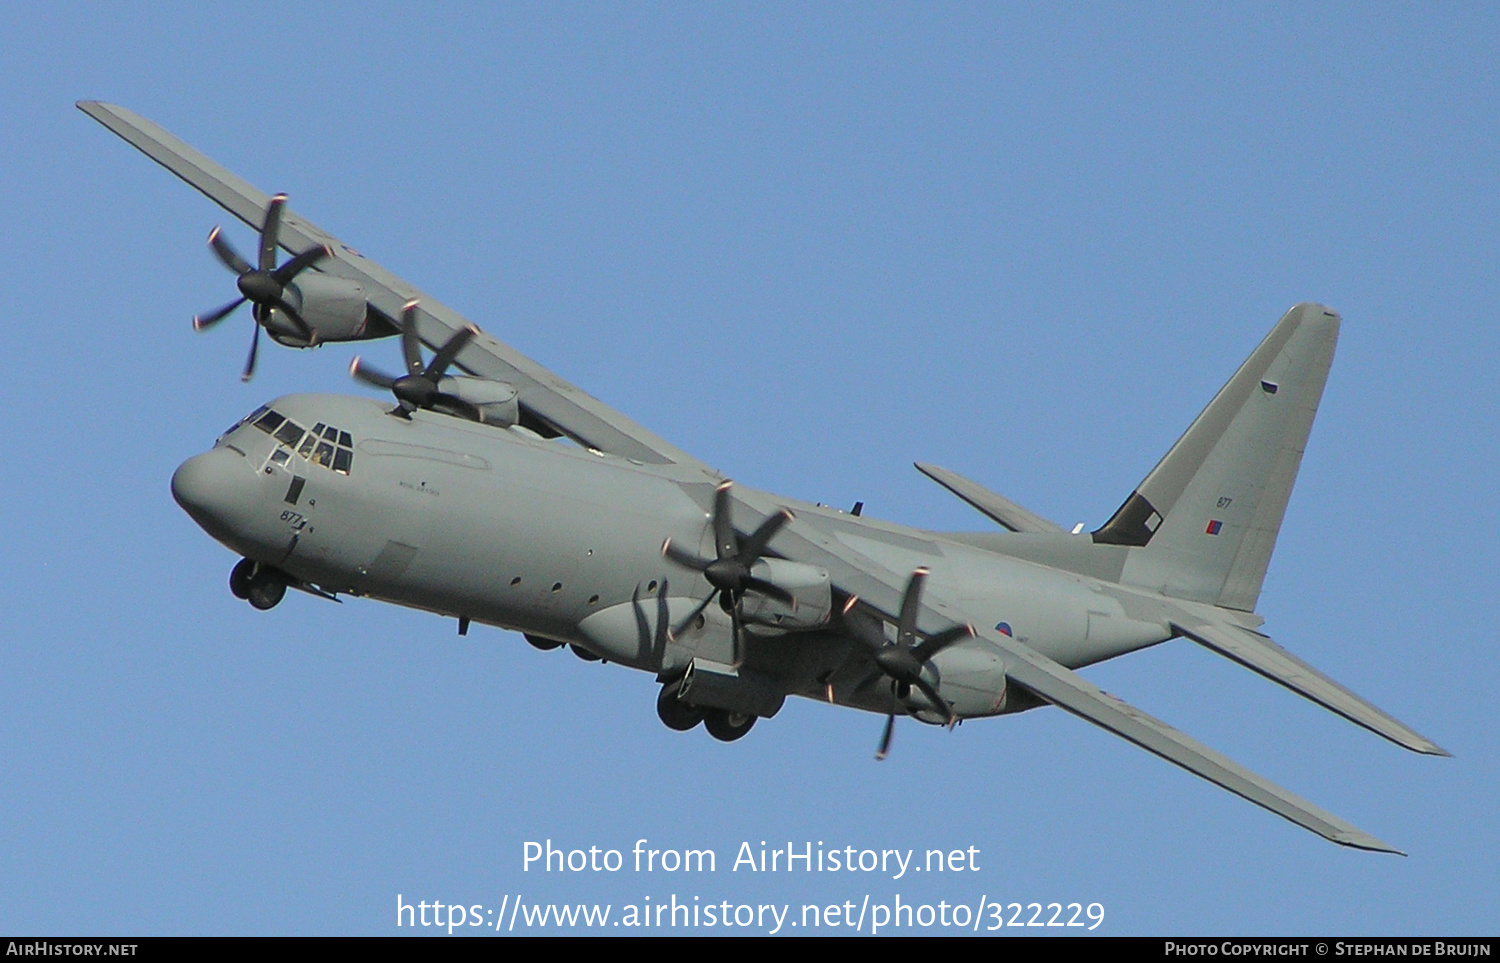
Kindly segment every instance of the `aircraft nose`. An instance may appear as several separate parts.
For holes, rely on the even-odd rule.
[[[258,492],[257,478],[253,473],[246,457],[229,448],[221,447],[191,457],[176,470],[171,481],[171,489],[175,500],[204,529],[215,536],[230,533],[236,518],[252,503]]]

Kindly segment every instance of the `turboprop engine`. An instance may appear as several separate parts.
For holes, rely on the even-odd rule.
[[[519,423],[520,415],[517,389],[510,383],[466,376],[443,376],[437,382],[438,391],[443,395],[456,398],[466,403],[481,415],[479,420],[488,425],[503,427],[512,427]]]
[[[360,340],[367,335],[367,303],[365,288],[356,281],[320,273],[304,272],[283,288],[280,298],[295,310],[311,333],[311,339],[278,305],[272,309],[265,323],[268,334],[280,344],[295,347],[304,347],[325,342]]]
[[[255,265],[240,255],[216,227],[209,233],[208,244],[220,263],[237,276],[238,297],[214,310],[194,317],[192,326],[201,332],[218,324],[241,305],[250,302],[255,326],[251,346],[241,378],[247,382],[254,374],[261,327],[280,344],[305,348],[326,341],[342,341],[384,336],[386,331],[367,332],[368,310],[364,288],[357,282],[308,270],[333,255],[322,245],[310,248],[277,266],[280,224],[287,196],[279,194],[269,199],[262,226]]]
[[[812,629],[828,622],[832,608],[831,580],[827,570],[818,566],[776,558],[762,557],[750,565],[750,575],[784,590],[788,597],[784,599],[766,594],[746,594],[742,603],[741,615],[746,622],[764,626],[793,630]]]

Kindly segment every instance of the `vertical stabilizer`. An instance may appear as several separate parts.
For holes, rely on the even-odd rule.
[[[1305,303],[1293,306],[1114,515],[1092,538],[1098,543],[1132,546],[1121,580],[1172,595],[1246,611],[1254,609],[1333,358],[1340,322],[1338,314],[1320,304]]]

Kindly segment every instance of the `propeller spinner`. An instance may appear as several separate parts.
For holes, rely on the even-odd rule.
[[[794,516],[786,508],[770,516],[747,538],[742,539],[733,526],[730,495],[732,482],[725,480],[716,490],[712,518],[715,537],[716,559],[707,559],[675,546],[669,538],[663,543],[662,552],[665,557],[683,567],[703,574],[714,590],[670,631],[674,636],[686,629],[717,596],[724,611],[731,616],[733,636],[733,663],[738,666],[742,662],[743,600],[746,591],[753,591],[789,604],[793,603],[793,596],[783,588],[751,574],[753,563],[764,556],[770,539]]]
[[[917,688],[947,717],[951,725],[955,720],[950,705],[922,675],[924,665],[946,648],[973,635],[973,627],[967,624],[953,626],[920,641],[916,626],[922,591],[930,570],[923,567],[914,571],[907,584],[897,625],[897,640],[889,643],[879,620],[874,616],[856,607],[858,600],[851,596],[844,608],[844,622],[854,636],[869,649],[876,666],[858,685],[855,691],[866,689],[883,675],[891,680],[892,703],[876,757],[879,761],[888,755],[893,734],[896,711],[908,697],[912,688]]]
[[[269,322],[272,310],[279,310],[298,329],[298,333],[311,344],[316,340],[315,333],[285,296],[285,289],[301,271],[331,254],[326,247],[319,246],[300,253],[278,268],[276,262],[281,213],[288,195],[278,194],[270,199],[260,234],[258,267],[253,267],[222,237],[220,226],[210,232],[208,243],[220,261],[237,276],[240,297],[205,315],[194,316],[193,323],[195,330],[202,331],[216,325],[246,301],[252,302],[256,325],[249,354],[241,378],[248,382],[254,374],[261,328]]]

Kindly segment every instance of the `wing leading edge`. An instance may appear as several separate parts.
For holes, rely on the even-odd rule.
[[[1361,849],[1405,855],[1399,850],[1258,775],[1146,713],[1106,693],[1072,670],[998,632],[980,630],[978,636],[1001,652],[1009,679],[1036,695],[1298,825],[1338,844]],[[838,586],[893,617],[901,607],[906,577],[860,554],[800,518],[785,526],[777,536],[777,548],[789,557],[827,567]],[[942,598],[939,589],[929,584],[918,623],[925,634],[967,619],[961,609]],[[740,490],[740,498],[763,515],[778,510],[768,497]]]
[[[492,336],[484,333],[470,341],[457,365],[474,375],[510,383],[517,388],[521,407],[536,420],[585,446],[602,452],[657,465],[677,464],[717,478],[709,467]],[[419,331],[422,341],[435,350],[470,322],[456,312],[428,296],[309,221],[286,210],[281,217],[280,245],[294,254],[320,244],[334,253],[316,266],[317,271],[357,281],[365,287],[369,306],[396,329],[403,305],[414,298],[422,301]],[[80,101],[76,106],[245,223],[259,230],[270,197],[156,124],[124,108],[96,101]]]

